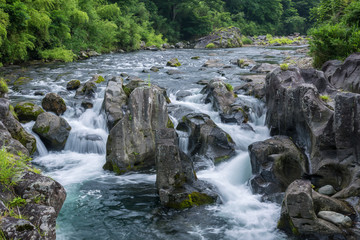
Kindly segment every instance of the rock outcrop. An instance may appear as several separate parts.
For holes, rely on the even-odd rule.
[[[207,36],[201,38],[197,40],[196,41],[194,48],[231,48],[242,47],[241,34],[240,29],[235,27],[230,27],[228,28],[221,28],[211,33]]]
[[[164,91],[155,85],[138,87],[133,90],[129,96],[128,103],[125,114],[122,117],[111,130],[107,142],[107,150],[106,163],[104,169],[112,170],[120,174],[128,171],[140,169],[152,166],[155,166],[155,130],[166,128],[168,125],[169,119],[167,111],[167,104],[164,95]]]
[[[191,113],[184,116],[181,122],[177,125],[177,130],[188,132],[189,136],[189,147],[188,151],[190,156],[194,156],[198,155],[206,158],[211,160],[216,163],[227,159],[234,155],[235,151],[235,144],[230,135],[218,127],[211,119],[208,115],[204,114],[195,113]]]
[[[187,155],[180,151],[178,145],[178,139],[174,129],[167,128],[163,129],[157,130],[156,135],[156,168],[157,172],[156,179],[156,184],[161,202],[164,206],[177,209],[182,209],[216,202],[218,198],[212,186],[203,181],[197,179],[192,162],[187,156]]]
[[[45,112],[39,115],[32,129],[34,132],[38,134],[44,143],[46,147],[50,150],[58,150],[58,151],[63,149],[65,145],[70,132],[71,128],[67,121],[63,118],[50,113]]]
[[[25,130],[20,123],[14,116],[11,112],[10,109],[10,101],[4,98],[0,98],[0,120],[6,128],[9,133],[10,133],[12,138],[15,139],[21,143],[28,151],[30,155],[34,153],[36,149],[36,139],[32,135],[25,131]]]
[[[20,122],[24,122],[24,123],[32,121],[36,121],[36,120],[38,116],[39,115],[45,111],[39,106],[33,103],[29,102],[21,102],[17,104],[14,109],[17,116]]]
[[[42,106],[44,110],[53,112],[59,116],[63,114],[66,110],[66,106],[65,102],[58,94],[54,93],[49,93],[43,98],[42,102]]]
[[[272,138],[261,142],[255,142],[249,146],[249,151],[253,176],[250,181],[253,192],[263,194],[265,194],[265,197],[274,200],[278,202],[282,201],[281,195],[292,182],[297,179],[301,179],[304,173],[308,172],[308,165],[307,158],[289,138],[285,136],[276,136]]]
[[[332,205],[327,205],[327,201],[318,200],[322,198],[331,199],[329,197],[316,193],[312,189],[310,181],[300,180],[296,180],[287,188],[281,211],[281,217],[278,224],[279,228],[298,237],[316,239],[356,239],[352,232],[345,228],[352,226],[352,224],[347,217],[345,227],[342,223],[329,220],[328,214],[324,214],[323,208],[327,208],[326,212],[331,212],[338,216],[350,215],[354,217],[355,211],[344,202],[333,199]]]

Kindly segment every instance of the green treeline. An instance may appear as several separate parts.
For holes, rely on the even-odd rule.
[[[360,0],[321,0],[320,5],[312,10],[312,14],[316,19],[316,26],[309,32],[313,39],[311,42],[311,51],[314,58],[314,66],[319,67],[326,61],[332,59],[344,60],[349,54],[360,51]]]
[[[217,28],[232,26],[239,27],[245,35],[257,35],[269,33],[273,35],[284,35],[296,32],[305,33],[311,25],[310,10],[317,5],[319,0],[176,0],[0,0],[0,63],[11,64],[36,59],[42,59],[72,61],[77,53],[82,50],[94,50],[100,52],[109,52],[121,49],[129,51],[139,49],[142,40],[149,46],[154,45],[160,46],[164,42],[174,43],[181,40],[191,40],[207,34]]]

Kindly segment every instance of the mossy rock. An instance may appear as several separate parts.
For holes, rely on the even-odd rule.
[[[168,128],[174,128],[174,125],[170,118],[168,118],[167,127]]]
[[[95,83],[99,84],[105,81],[104,77],[101,76],[101,75],[99,75],[95,77],[97,77],[96,81],[95,79]]]
[[[20,86],[28,83],[33,80],[33,78],[27,77],[20,77],[14,82],[14,86]]]
[[[66,87],[68,91],[69,90],[75,90],[79,88],[80,86],[80,80],[75,79],[73,80],[72,80],[68,82]]]
[[[7,92],[8,94],[8,87],[6,81],[2,78],[0,78],[0,97],[3,97]]]
[[[190,207],[205,205],[214,203],[216,201],[210,196],[209,196],[206,194],[198,192],[193,192],[189,194],[188,193],[188,197],[180,202],[177,202],[169,203],[169,207],[177,209],[179,209],[192,208]]]
[[[177,58],[173,58],[167,62],[167,66],[173,67],[177,67],[181,66],[181,64]]]
[[[41,107],[30,102],[19,102],[15,107],[15,112],[19,119],[19,121],[23,122],[23,123],[31,121],[36,121],[36,120],[38,116],[39,115],[45,111],[41,108]]]
[[[216,45],[214,43],[210,43],[206,45],[206,48],[211,49],[216,48]]]
[[[200,56],[195,56],[190,58],[193,60],[199,60],[200,58]]]

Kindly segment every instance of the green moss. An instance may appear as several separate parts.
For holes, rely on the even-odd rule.
[[[249,45],[253,44],[253,41],[250,39],[246,37],[242,37],[242,40],[243,44]]]
[[[230,135],[228,134],[226,134],[228,142],[233,143],[234,143],[234,142]]]
[[[40,127],[36,129],[36,132],[40,134],[45,134],[49,132],[50,128],[50,126],[45,126],[47,127]]]
[[[167,127],[168,128],[174,128],[174,125],[170,118],[168,118]]]
[[[214,159],[214,163],[216,164],[221,162],[230,158],[230,156],[226,155],[224,156],[218,157]]]
[[[195,192],[190,193],[192,194],[188,194],[188,198],[184,200],[179,203],[172,203],[170,207],[178,209],[182,209],[189,208],[196,206],[202,206],[200,205],[210,204],[214,203],[214,199],[211,197],[203,193]]]
[[[34,106],[36,106],[32,103],[23,103],[21,104],[17,104],[15,107],[15,112],[22,122],[23,121],[27,121],[36,120],[37,116],[44,112],[44,110],[40,108],[36,111],[34,111]]]
[[[8,87],[6,81],[2,78],[0,78],[0,94],[4,94],[8,92]]]
[[[172,59],[173,60],[167,62],[167,66],[176,67],[182,66],[181,65],[181,63],[177,60],[179,59],[176,58]]]
[[[14,112],[14,107],[11,105],[9,105],[9,110],[14,117],[14,119],[15,117],[18,121],[19,119],[15,111]]]
[[[131,92],[132,92],[131,89],[123,85],[122,87],[124,91],[127,96],[130,96]]]
[[[233,91],[233,89],[234,89],[232,85],[228,83],[225,84],[225,85],[227,89],[229,92]]]
[[[97,80],[94,82],[98,84],[105,81],[104,77],[100,76],[99,76]]]
[[[327,95],[321,95],[320,98],[322,101],[327,102],[331,100],[331,98]]]
[[[290,64],[284,63],[280,65],[281,70],[283,71],[287,71],[289,67],[289,65]]]
[[[26,84],[33,80],[32,78],[26,77],[19,77],[14,83],[15,86],[18,86]]]
[[[211,49],[216,48],[215,44],[214,43],[210,43],[208,44],[207,44],[206,48]]]

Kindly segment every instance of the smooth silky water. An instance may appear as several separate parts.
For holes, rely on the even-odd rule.
[[[251,168],[247,148],[251,143],[269,138],[269,130],[264,126],[265,113],[263,104],[255,98],[238,95],[251,106],[250,123],[255,131],[247,131],[236,125],[224,124],[220,122],[219,114],[211,109],[210,104],[204,104],[203,96],[200,92],[202,86],[195,84],[200,80],[222,77],[226,83],[236,86],[241,84],[240,76],[250,72],[229,63],[233,59],[248,58],[262,62],[271,57],[271,61],[281,62],[289,55],[296,55],[295,49],[283,50],[249,47],[247,48],[208,50],[171,50],[155,52],[145,51],[121,54],[109,54],[73,63],[41,64],[21,67],[15,66],[6,68],[4,74],[13,77],[27,76],[33,79],[30,83],[20,86],[12,86],[10,93],[12,104],[25,100],[32,101],[40,105],[43,97],[33,95],[37,91],[56,92],[64,98],[68,108],[63,117],[68,121],[72,129],[64,151],[58,152],[48,152],[37,136],[38,153],[33,162],[47,175],[60,182],[67,190],[67,198],[57,220],[57,239],[87,239],[135,239],[233,239],[256,240],[260,239],[273,240],[288,239],[275,229],[280,212],[280,205],[261,201],[261,196],[252,194],[247,182],[251,176]],[[196,207],[182,211],[168,210],[161,207],[156,191],[155,182],[156,174],[154,169],[146,171],[130,173],[118,176],[101,168],[105,164],[106,143],[108,131],[102,105],[106,82],[99,85],[94,103],[94,108],[85,111],[80,108],[81,100],[74,98],[75,93],[66,90],[66,83],[72,79],[78,79],[83,83],[91,79],[93,74],[100,74],[108,80],[113,76],[118,76],[122,73],[139,77],[148,82],[166,88],[172,101],[169,107],[170,114],[174,110],[184,109],[184,113],[193,112],[207,113],[221,128],[231,135],[236,144],[236,156],[216,166],[210,162],[203,164],[197,173],[198,177],[213,184],[218,188],[222,203],[208,206]],[[167,61],[176,56],[183,65],[176,69],[183,73],[169,76],[166,71],[173,68],[165,66]],[[201,68],[207,59],[219,59],[224,64],[233,67],[220,69],[216,68]],[[175,95],[178,90],[189,90],[193,94],[177,102]],[[179,132],[180,146],[186,153],[188,143],[186,134]],[[165,67],[157,73],[152,72],[144,73],[144,69],[148,70],[153,66]],[[171,115],[173,121],[176,126],[182,117]],[[23,126],[30,131],[34,121]],[[200,56],[200,60],[190,60],[194,56]]]

